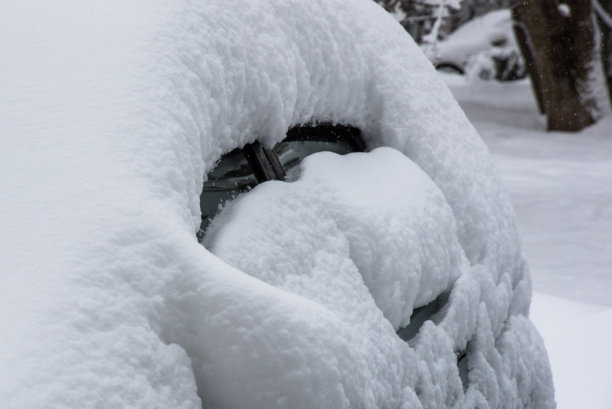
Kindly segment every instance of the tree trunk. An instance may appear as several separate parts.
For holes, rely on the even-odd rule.
[[[520,46],[528,68],[541,111],[546,114],[548,130],[577,131],[595,122],[600,116],[603,109],[601,105],[601,84],[597,82],[602,80],[601,66],[598,54],[598,46],[592,12],[591,0],[520,0],[513,10],[513,17],[519,26],[516,31]]]
[[[597,19],[601,33],[602,42],[601,45],[601,56],[608,89],[608,96],[612,105],[612,20],[612,0],[599,0],[598,3],[600,9],[597,15]]]

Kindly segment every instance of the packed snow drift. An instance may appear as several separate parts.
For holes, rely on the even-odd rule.
[[[457,76],[441,75],[490,149],[512,198],[525,252],[529,260],[534,292],[529,314],[542,336],[549,354],[555,387],[555,399],[559,409],[587,408],[606,409],[612,407],[612,391],[609,386],[612,378],[612,351],[606,346],[612,344],[612,238],[609,233],[612,229],[612,183],[612,159],[609,154],[612,150],[612,116],[604,117],[594,125],[576,133],[546,132],[546,118],[539,114],[531,86],[528,81],[501,83],[490,81],[469,81]]]
[[[426,58],[398,24],[370,0],[262,1],[179,0],[79,1],[37,2],[4,2],[0,7],[0,90],[0,129],[4,142],[0,154],[0,218],[2,271],[0,286],[0,400],[6,408],[90,407],[179,408],[395,408],[554,407],[550,369],[541,338],[527,317],[531,289],[510,203],[482,142]],[[341,157],[323,153],[307,158],[295,182],[266,182],[227,206],[214,223],[203,247],[194,237],[200,222],[199,198],[205,176],[222,154],[257,139],[268,147],[283,139],[289,126],[327,121],[360,127],[370,151]],[[394,333],[410,319],[411,312],[443,293],[448,295],[444,308],[407,343]],[[457,353],[467,352],[468,381],[462,382],[457,365]],[[272,240],[262,229],[278,232]]]

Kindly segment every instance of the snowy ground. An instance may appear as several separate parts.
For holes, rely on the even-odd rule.
[[[524,249],[531,266],[534,291],[532,306],[532,318],[544,338],[550,356],[559,409],[587,408],[596,409],[609,409],[612,405],[612,295],[612,116],[608,116],[596,125],[578,134],[546,133],[543,118],[538,115],[528,82],[507,83],[479,82],[469,84],[461,77],[444,75],[445,80],[490,149],[512,197],[524,243]]]

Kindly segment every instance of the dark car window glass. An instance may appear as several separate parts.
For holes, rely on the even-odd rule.
[[[314,153],[325,151],[332,152],[343,155],[354,151],[348,144],[343,141],[336,142],[322,141],[306,141],[284,141],[277,144],[273,149],[285,171],[287,171],[300,163],[305,157]]]
[[[202,213],[202,220],[198,237],[200,239],[211,220],[218,212],[220,208],[226,201],[234,198],[239,194],[250,190],[257,184],[257,180],[251,166],[242,150],[237,149],[223,156],[212,171],[208,173],[208,179],[203,186],[203,190],[200,200],[200,205]]]
[[[417,335],[420,328],[424,322],[430,319],[441,309],[445,302],[447,296],[445,293],[426,305],[414,309],[411,315],[409,324],[402,328],[398,329],[397,333],[400,338],[405,341],[408,341]]]
[[[443,308],[447,301],[449,296],[448,292],[443,293],[434,300],[426,305],[414,309],[411,315],[410,320],[408,325],[398,329],[397,334],[404,341],[408,342],[417,335],[424,322],[431,319]],[[460,377],[464,390],[464,392],[467,384],[468,364],[467,354],[466,350],[456,352],[457,360],[457,365]]]
[[[200,200],[202,219],[199,231],[196,233],[198,240],[202,241],[207,227],[226,201],[234,198],[240,194],[248,191],[258,184],[271,179],[284,180],[286,171],[296,167],[306,156],[317,152],[328,151],[341,154],[365,150],[365,145],[361,139],[359,129],[344,125],[335,125],[327,123],[315,125],[307,125],[291,128],[287,133],[286,139],[279,143],[272,149],[266,149],[257,142],[246,145],[243,149],[237,149],[223,156],[212,171],[208,173],[207,180],[204,184]]]

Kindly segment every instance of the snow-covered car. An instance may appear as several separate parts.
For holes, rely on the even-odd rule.
[[[542,340],[528,317],[531,294],[529,273],[521,251],[512,206],[482,141],[416,44],[386,12],[369,0],[284,0],[94,1],[66,0],[61,8],[50,1],[2,2],[0,38],[19,38],[19,43],[0,41],[1,90],[0,217],[2,272],[0,286],[0,398],[3,408],[347,408],[553,408],[554,402],[550,368]]]
[[[512,16],[508,9],[494,11],[473,19],[460,27],[443,40],[428,48],[427,54],[434,65],[438,70],[462,74],[468,71],[486,79],[514,80],[526,77],[526,70],[514,36]]]

